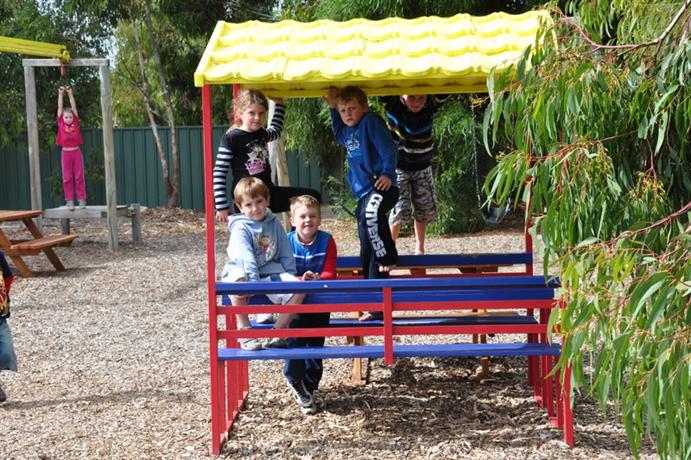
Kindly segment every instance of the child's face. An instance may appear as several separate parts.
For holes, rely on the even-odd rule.
[[[318,208],[314,207],[310,207],[303,205],[299,205],[291,214],[290,220],[301,242],[308,242],[312,241],[319,228],[321,221],[320,212]]]
[[[403,95],[402,99],[407,108],[412,112],[419,112],[424,106],[427,100],[427,95]]]
[[[266,118],[267,110],[263,105],[255,103],[250,105],[240,114],[241,123],[241,128],[245,131],[250,132],[254,132],[264,127]]]
[[[63,119],[64,123],[68,125],[72,124],[74,120],[74,116],[72,112],[68,112],[67,111],[63,112]]]
[[[241,201],[236,204],[240,210],[245,216],[254,221],[262,221],[266,216],[269,205],[269,199],[262,196],[252,197],[248,196],[244,196]]]
[[[339,101],[337,104],[337,109],[344,124],[350,127],[357,125],[361,119],[368,110],[368,106],[363,106],[355,99],[344,102]]]

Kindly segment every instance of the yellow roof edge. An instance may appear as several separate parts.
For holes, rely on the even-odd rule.
[[[475,85],[456,85],[402,88],[400,87],[362,88],[368,96],[378,96],[399,95],[403,93],[414,94],[449,94],[472,93],[487,93],[487,88],[486,83],[485,82]],[[261,90],[267,97],[286,98],[301,98],[322,97],[326,95],[326,91],[321,89],[282,90],[278,89],[262,88],[261,86],[249,85],[239,85],[243,88],[252,88]],[[348,85],[333,85],[337,87],[343,87]]]
[[[195,87],[200,87],[205,86],[204,71],[211,57],[215,44],[225,25],[225,21],[221,20],[216,22],[217,23],[210,37],[197,68],[194,74]]]

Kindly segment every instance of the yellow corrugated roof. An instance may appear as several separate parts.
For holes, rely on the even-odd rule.
[[[449,18],[425,17],[414,19],[389,18],[377,21],[358,19],[342,22],[323,20],[305,23],[288,20],[272,23],[253,21],[241,23],[218,22],[195,73],[195,85],[236,84],[261,90],[270,96],[293,97],[323,96],[329,86],[359,85],[370,95],[398,94],[407,93],[486,92],[486,76],[492,68],[504,69],[516,62],[526,47],[534,43],[540,22],[549,19],[547,11],[536,11],[517,15],[498,13],[482,17],[459,14]]]

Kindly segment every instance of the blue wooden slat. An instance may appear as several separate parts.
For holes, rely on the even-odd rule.
[[[513,287],[530,287],[534,288],[559,287],[558,279],[552,278],[546,281],[542,276],[504,276],[498,277],[441,278],[408,278],[337,280],[310,282],[270,282],[230,283],[221,281],[217,282],[217,294],[240,294],[294,292],[325,292],[334,291],[338,292],[351,291],[377,291],[387,287],[409,290],[426,289],[449,289],[498,288],[505,289]]]
[[[410,266],[428,266],[432,267],[443,266],[453,267],[467,265],[486,265],[509,264],[524,264],[533,262],[532,253],[514,253],[494,254],[490,253],[480,254],[464,254],[414,255],[402,255],[398,257],[397,265],[401,267]],[[361,259],[356,256],[341,256],[337,258],[337,268],[361,268]]]
[[[458,289],[403,291],[393,291],[393,302],[445,302],[449,301],[462,302],[472,301],[539,300],[550,300],[554,298],[554,289],[549,287],[533,288],[520,288],[482,289]],[[304,304],[353,304],[373,302],[380,303],[384,300],[381,291],[348,292],[345,296],[343,292],[334,291],[330,292],[309,293],[305,299]],[[253,295],[250,304],[255,305],[271,304],[267,297],[262,293]],[[227,295],[223,297],[223,305],[230,305]],[[284,289],[280,292],[294,292],[294,290]]]
[[[410,357],[497,356],[540,356],[544,355],[559,356],[561,347],[557,344],[525,343],[500,343],[498,344],[437,344],[415,345],[393,345],[394,356],[399,358]],[[294,359],[328,359],[351,358],[384,358],[384,347],[379,345],[308,347],[277,349],[268,349],[249,351],[238,348],[224,348],[218,350],[218,358],[222,360],[271,360]]]

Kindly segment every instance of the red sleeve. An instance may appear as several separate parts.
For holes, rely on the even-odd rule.
[[[320,275],[320,279],[325,280],[332,279],[336,279],[336,272],[337,250],[334,238],[330,236],[327,244],[327,248],[326,253],[323,270]]]

